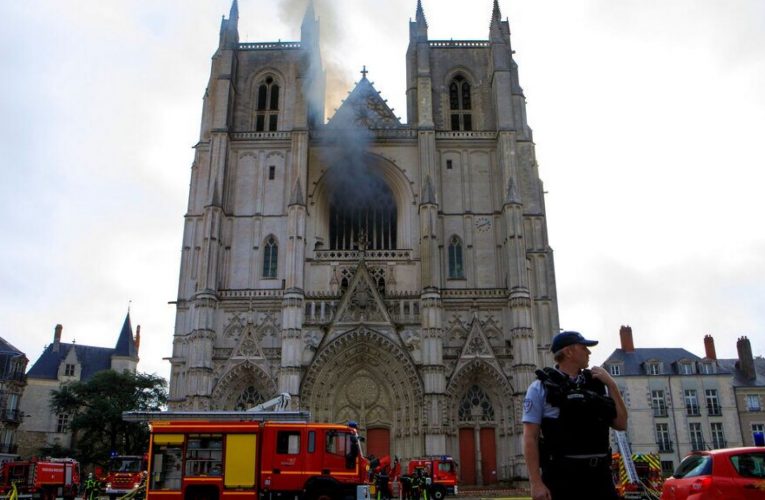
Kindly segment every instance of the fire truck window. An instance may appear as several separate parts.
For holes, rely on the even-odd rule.
[[[277,445],[276,452],[279,454],[298,454],[300,450],[300,433],[297,431],[279,431],[277,434]]]
[[[340,432],[329,432],[326,437],[326,445],[325,449],[329,453],[345,456],[350,452],[351,446],[351,437],[350,433]]]
[[[187,476],[220,476],[222,472],[222,436],[217,435],[189,436],[187,444],[185,474]]]
[[[440,462],[438,465],[438,470],[441,472],[452,472],[453,470],[453,464],[450,462]]]
[[[308,434],[308,452],[311,453],[315,452],[315,438],[316,432],[314,431],[309,431]]]
[[[151,488],[157,490],[180,490],[182,474],[181,472],[182,456],[182,448],[178,446],[166,445],[157,446],[156,443],[153,448],[153,453],[151,479]]]

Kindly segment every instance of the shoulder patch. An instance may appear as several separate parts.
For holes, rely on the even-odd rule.
[[[524,412],[528,412],[532,409],[533,405],[533,401],[531,399],[527,398],[525,398],[523,404],[523,408]]]

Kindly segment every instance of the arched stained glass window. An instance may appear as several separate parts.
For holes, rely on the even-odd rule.
[[[263,278],[277,278],[278,247],[277,242],[273,236],[269,236],[265,242],[263,254]]]
[[[458,236],[454,235],[450,240],[448,248],[448,274],[450,279],[464,278],[463,256],[462,251],[462,242]]]
[[[477,416],[480,421],[495,421],[495,415],[492,403],[483,390],[477,385],[472,385],[466,392],[460,402],[458,413],[458,419],[462,422],[473,422]]]
[[[277,126],[279,103],[279,94],[280,88],[272,76],[268,76],[258,85],[257,99],[256,122],[255,127],[256,131],[277,131]]]
[[[470,84],[463,75],[458,74],[454,77],[449,86],[450,118],[452,131],[472,131],[471,98],[471,88]]]

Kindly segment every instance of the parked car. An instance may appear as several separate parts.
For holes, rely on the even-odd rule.
[[[765,500],[765,447],[743,447],[692,452],[684,458],[675,471],[663,484],[661,500],[706,500],[713,499],[736,500]]]

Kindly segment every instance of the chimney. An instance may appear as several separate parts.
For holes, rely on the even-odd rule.
[[[705,353],[705,357],[711,360],[716,360],[716,353],[713,336],[708,334],[704,338]]]
[[[621,348],[625,353],[630,352],[634,352],[635,350],[632,333],[632,330],[630,326],[624,326],[624,325],[620,327],[620,332]]]
[[[53,350],[54,352],[58,352],[61,339],[61,336],[63,327],[60,323],[55,326],[53,344]]]
[[[737,367],[742,373],[746,380],[753,380],[756,376],[753,356],[750,341],[746,336],[743,336],[737,340],[738,360]]]
[[[140,346],[140,332],[141,326],[137,324],[136,331],[136,332],[134,340],[136,351],[138,351]]]

